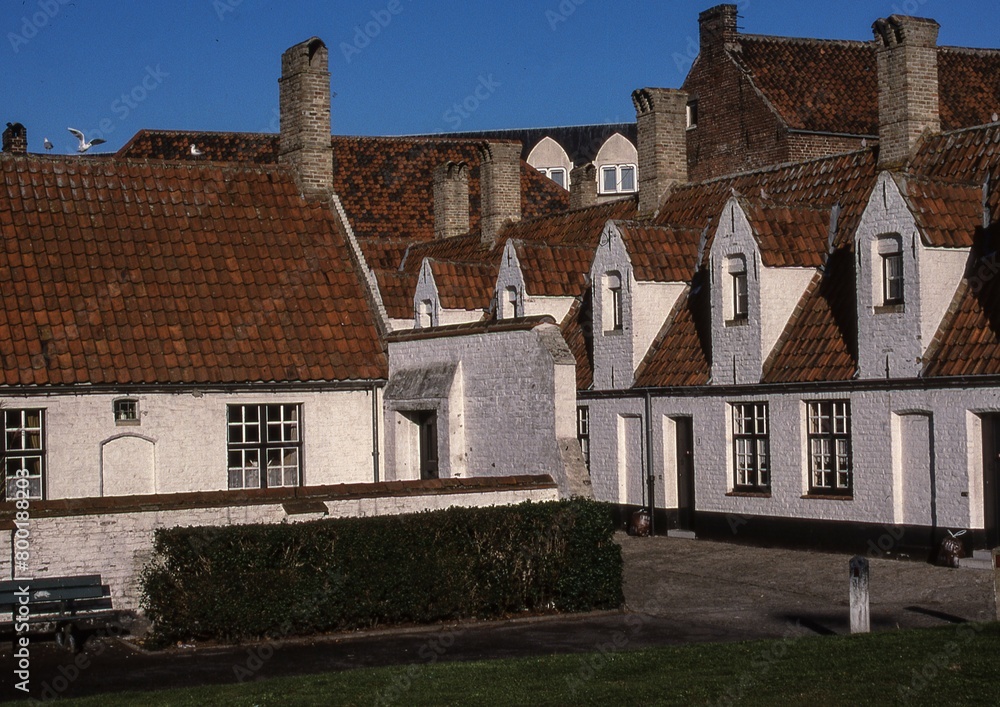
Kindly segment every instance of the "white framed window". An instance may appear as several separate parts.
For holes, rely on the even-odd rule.
[[[738,491],[761,492],[770,492],[769,438],[768,405],[765,401],[750,403],[736,403],[731,406],[732,415],[734,469],[734,489]]]
[[[507,319],[514,318],[522,316],[521,305],[517,288],[513,286],[509,286],[504,289],[502,293],[501,310],[501,319]]]
[[[566,169],[561,167],[556,167],[554,168],[539,168],[539,171],[553,181],[559,186],[567,190],[569,186]]]
[[[730,281],[730,292],[727,304],[727,321],[742,321],[747,319],[749,315],[748,278],[746,259],[742,254],[727,258],[727,268]]]
[[[136,425],[140,424],[139,406],[139,401],[134,398],[121,398],[113,401],[113,412],[116,425]]]
[[[238,404],[227,406],[228,446],[228,485],[230,489],[284,487],[298,486],[300,482],[301,439],[300,428],[301,405],[297,404]]]
[[[810,470],[809,493],[820,495],[851,495],[853,491],[850,402],[845,400],[809,402],[807,406],[807,419]]]
[[[637,189],[637,167],[633,164],[620,164],[618,165],[606,165],[601,168],[600,194],[634,193]]]
[[[604,309],[603,319],[605,331],[621,331],[623,327],[623,313],[622,278],[620,273],[616,271],[605,273],[604,280]]]
[[[42,500],[44,489],[43,479],[46,454],[44,428],[44,409],[9,409],[3,411],[4,429],[2,448],[4,467],[3,500],[10,501],[25,498],[32,500]]]
[[[881,262],[882,298],[882,306],[901,305],[904,301],[904,283],[903,258],[901,237],[895,234],[880,237],[877,244],[878,252]]]
[[[417,324],[418,328],[428,328],[433,326],[433,313],[434,309],[432,301],[428,299],[418,303]]]

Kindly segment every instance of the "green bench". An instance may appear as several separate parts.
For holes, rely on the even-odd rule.
[[[17,624],[23,624],[31,628],[32,632],[55,631],[56,642],[74,652],[82,649],[83,640],[79,630],[103,626],[118,618],[119,613],[113,609],[109,585],[101,583],[101,575],[81,575],[0,582],[0,616],[11,614],[10,620],[0,619],[0,628],[3,632],[12,631],[17,635]],[[28,606],[28,614],[22,618],[18,612],[22,605]],[[25,605],[23,593],[26,589],[28,598]]]

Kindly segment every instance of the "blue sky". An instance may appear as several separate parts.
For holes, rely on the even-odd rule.
[[[630,91],[641,86],[679,86],[697,49],[697,13],[716,3],[710,0],[371,0],[308,2],[293,0],[0,0],[0,107],[0,124],[16,121],[27,125],[30,151],[41,151],[42,137],[50,137],[57,152],[70,152],[76,145],[66,126],[84,130],[92,138],[100,128],[108,142],[100,151],[116,150],[141,128],[276,132],[280,54],[289,46],[316,35],[329,45],[333,92],[333,131],[339,134],[397,134],[560,125],[634,120]],[[869,40],[873,20],[895,13],[933,17],[942,25],[940,44],[986,47],[999,46],[1000,2],[964,0],[886,0],[882,1],[740,0],[742,31],[761,34]],[[454,110],[478,91],[474,112]]]

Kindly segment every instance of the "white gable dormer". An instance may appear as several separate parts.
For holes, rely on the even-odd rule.
[[[887,171],[879,175],[855,233],[859,358],[859,378],[906,378],[919,376],[923,367],[923,358],[960,282],[968,257],[968,250],[963,248],[935,248],[927,245],[896,179]]]
[[[712,382],[718,384],[747,384],[760,382],[764,363],[776,345],[814,274],[822,252],[822,247],[806,252],[785,251],[771,240],[770,262],[764,256],[750,220],[738,198],[732,197],[724,207],[714,239],[710,255],[713,359]],[[783,236],[791,235],[799,226],[794,222],[771,222],[784,230]],[[775,265],[775,250],[782,250],[779,267]],[[820,212],[799,207],[816,217]]]
[[[423,258],[414,294],[414,328],[424,328],[438,326],[440,321],[440,298],[429,258]]]
[[[513,242],[509,239],[505,244],[496,285],[494,298],[496,303],[498,319],[508,319],[525,316],[525,285],[520,263]]]

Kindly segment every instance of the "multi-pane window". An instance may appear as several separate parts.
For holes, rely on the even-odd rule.
[[[228,484],[230,489],[296,486],[300,483],[301,437],[300,430],[300,406],[296,404],[269,404],[265,405],[228,405]]]
[[[604,194],[623,193],[632,193],[636,191],[637,178],[636,173],[636,165],[609,165],[602,167],[601,172],[600,192]]]
[[[553,181],[559,186],[565,189],[567,188],[566,172],[565,168],[542,168],[539,170]]]
[[[768,423],[768,404],[763,402],[732,404],[734,457],[734,489],[741,491],[769,492],[770,488],[769,440]]]
[[[19,491],[25,492],[28,499],[43,499],[43,478],[45,451],[44,445],[43,410],[29,410],[9,409],[3,411],[5,432],[3,443],[4,475],[4,500],[14,500],[23,496]]]
[[[852,471],[850,401],[818,401],[808,403],[808,435],[810,474],[810,493],[848,495],[852,493]]]
[[[590,435],[589,408],[585,406],[581,406],[577,408],[577,436],[585,463],[588,469],[590,468]]]
[[[139,415],[139,404],[138,400],[131,398],[119,399],[113,402],[113,411],[116,424],[121,425],[134,424],[138,424],[140,420]]]

